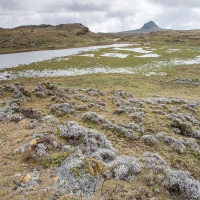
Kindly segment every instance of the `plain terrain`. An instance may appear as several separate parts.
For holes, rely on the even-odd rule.
[[[23,90],[31,93],[23,92],[23,99],[20,104],[20,110],[33,108],[41,112],[43,116],[54,115],[60,124],[74,120],[84,127],[95,129],[104,134],[120,155],[134,156],[142,166],[143,164],[143,152],[151,152],[160,155],[171,169],[178,170],[186,170],[190,172],[193,179],[200,181],[200,138],[194,138],[197,151],[192,150],[187,142],[182,142],[186,149],[182,153],[174,146],[155,137],[159,132],[163,132],[167,135],[177,140],[186,140],[192,135],[177,134],[172,129],[172,121],[166,117],[170,114],[177,116],[190,116],[185,123],[191,124],[192,130],[200,130],[199,124],[192,124],[191,119],[195,119],[200,123],[200,64],[183,62],[189,60],[195,60],[200,54],[200,30],[186,31],[170,31],[145,34],[127,35],[105,34],[95,34],[80,25],[68,26],[63,26],[57,27],[23,27],[12,30],[0,30],[0,39],[1,53],[46,49],[51,49],[111,43],[113,41],[134,44],[130,48],[141,48],[152,51],[160,57],[136,57],[144,54],[120,49],[104,49],[92,52],[83,53],[76,56],[72,56],[60,60],[54,59],[0,71],[19,74],[26,69],[40,71],[46,70],[88,69],[97,67],[101,68],[118,69],[124,68],[133,70],[134,74],[107,73],[103,74],[91,74],[72,76],[19,78],[12,80],[0,81],[1,90],[0,107],[1,111],[13,101],[17,99],[13,97],[13,91],[4,89],[9,85],[21,83]],[[26,117],[19,122],[5,121],[0,121],[0,169],[1,173],[0,182],[0,199],[82,199],[77,197],[60,192],[53,184],[57,168],[64,159],[68,158],[71,154],[65,154],[57,149],[51,151],[47,160],[24,159],[24,154],[16,153],[16,149],[31,141],[34,133],[49,134],[61,147],[65,144],[76,145],[69,140],[60,137],[58,131],[52,129],[36,119],[37,125],[34,129],[28,128],[32,122],[30,118]],[[162,199],[188,199],[180,195],[180,191],[168,189],[157,181],[159,175],[155,173],[150,181],[147,177],[149,173],[144,165],[141,172],[131,181],[109,179],[89,198],[94,199],[149,199],[153,200]],[[130,123],[135,123],[141,126],[145,131],[141,134],[136,134],[133,140],[118,132],[103,128],[101,124],[86,121],[81,117],[87,112],[94,112],[103,116],[112,123],[121,126]],[[19,188],[24,181],[24,177],[35,169],[40,172],[40,183],[34,189],[21,192]],[[45,80],[61,88],[69,98],[61,98],[55,91],[54,98],[47,94],[43,96],[37,94],[37,88],[44,85]],[[128,105],[128,101],[142,102],[145,107],[140,107],[137,103],[133,106],[135,110],[144,114],[142,121],[130,117],[130,113],[120,111],[116,114],[121,107],[113,100],[118,97],[122,105]],[[68,103],[76,110],[76,114],[57,115],[50,109],[54,104]],[[171,100],[169,104],[159,102],[150,105],[147,100],[154,98],[164,98]],[[142,135],[151,135],[156,138],[157,143],[149,144],[142,139]],[[129,54],[126,58],[100,56],[106,53],[112,53]],[[179,64],[170,64],[175,60],[180,60]],[[76,97],[84,95],[85,101]],[[196,103],[197,107],[185,107]],[[176,99],[181,99],[181,104],[177,103]],[[94,92],[101,90],[103,95]],[[93,57],[88,56],[94,53]],[[48,92],[53,92],[47,88]],[[120,92],[121,96],[117,96]]]

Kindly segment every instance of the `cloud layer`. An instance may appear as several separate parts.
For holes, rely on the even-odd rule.
[[[144,23],[152,20],[162,28],[183,29],[200,29],[199,19],[200,19],[200,0],[142,0],[115,0],[111,1],[105,0],[86,0],[82,1],[78,0],[15,0],[0,0],[0,27],[6,28],[10,28],[22,25],[28,25],[32,24],[36,25],[43,24],[52,24],[54,25],[66,23],[81,23],[89,27],[91,31],[98,32],[113,32],[136,29],[142,27]]]

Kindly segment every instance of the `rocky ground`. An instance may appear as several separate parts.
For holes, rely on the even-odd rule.
[[[119,90],[105,91],[90,88],[84,89],[73,89],[60,87],[49,82],[22,85],[19,81],[11,84],[5,84],[0,86],[0,135],[1,145],[0,170],[1,174],[0,185],[0,193],[1,199],[109,199],[189,199],[196,200],[200,199],[200,126],[200,101],[190,101],[185,99],[156,96],[140,99],[131,94]]]

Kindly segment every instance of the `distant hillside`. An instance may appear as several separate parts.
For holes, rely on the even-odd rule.
[[[4,53],[21,51],[25,51],[45,49],[53,49],[73,47],[84,46],[99,44],[105,43],[107,42],[104,37],[92,32],[88,28],[81,24],[77,23],[73,24],[62,24],[55,26],[43,24],[38,26],[34,25],[25,26],[21,26],[11,29],[6,29],[0,28],[0,53]]]
[[[132,34],[139,33],[137,34],[142,33],[148,33],[161,31],[165,31],[168,29],[163,29],[161,28],[152,21],[148,21],[150,22],[145,23],[142,28],[139,29],[126,31],[120,32],[119,33]]]

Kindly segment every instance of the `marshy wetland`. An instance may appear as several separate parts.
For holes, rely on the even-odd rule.
[[[141,44],[134,43],[132,44],[118,44],[103,46],[99,46],[61,50],[56,50],[29,52],[13,54],[8,54],[0,55],[1,60],[0,67],[0,79],[3,80],[20,78],[25,77],[48,77],[67,76],[84,75],[82,74],[113,73],[140,74],[146,76],[156,75],[165,76],[173,72],[174,68],[177,66],[191,66],[196,64],[200,64],[200,47],[192,47],[177,45],[156,45],[147,43]]]

